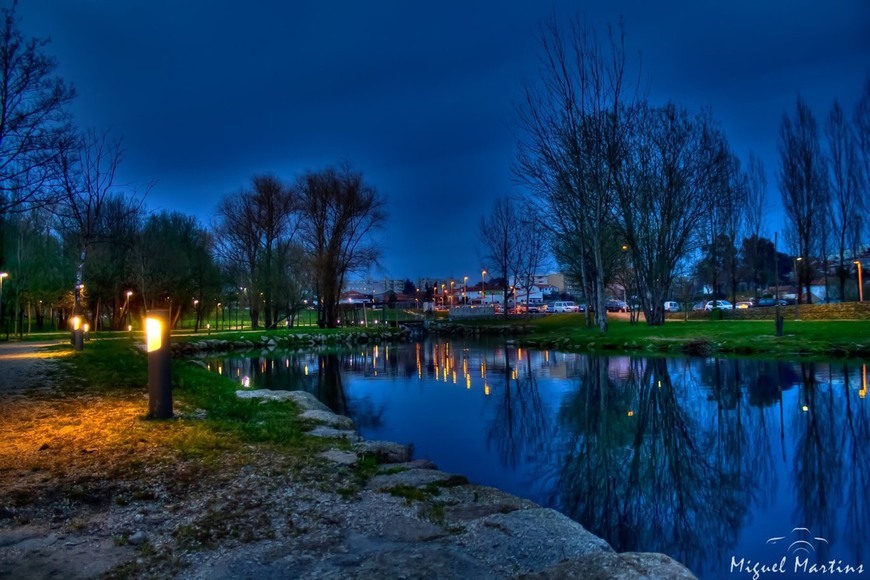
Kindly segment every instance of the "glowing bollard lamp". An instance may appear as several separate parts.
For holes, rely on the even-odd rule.
[[[82,351],[83,349],[84,333],[82,317],[77,315],[72,317],[72,330],[71,343],[75,351]]]
[[[156,419],[167,419],[173,417],[173,406],[171,386],[171,357],[169,327],[169,318],[170,314],[168,310],[149,310],[145,321],[146,331],[146,348],[148,359],[149,409],[149,417]]]

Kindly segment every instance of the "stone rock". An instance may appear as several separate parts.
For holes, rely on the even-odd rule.
[[[313,394],[303,391],[280,391],[265,389],[258,389],[256,390],[236,390],[236,397],[244,399],[262,399],[266,401],[292,401],[299,406],[302,411],[314,410],[329,411],[328,407],[319,401]]]
[[[472,556],[484,561],[495,569],[508,574],[541,572],[567,559],[572,560],[600,552],[613,552],[612,548],[602,539],[587,531],[583,526],[554,510],[545,508],[533,508],[513,511],[509,513],[493,515],[467,523],[467,530],[461,541]]]
[[[491,515],[508,513],[516,510],[537,508],[541,507],[533,502],[492,487],[473,485],[463,485],[444,489],[439,499],[445,503],[444,512],[444,519],[447,524],[464,526],[468,521],[484,518]]]
[[[321,453],[317,456],[341,465],[352,466],[357,465],[358,457],[355,453],[333,449]]]
[[[143,531],[137,531],[128,538],[128,543],[132,545],[140,545],[146,541],[146,537]]]
[[[311,436],[326,438],[336,438],[347,439],[351,441],[359,441],[359,436],[355,431],[345,430],[341,430],[326,426],[319,426],[314,429],[305,433]]]
[[[685,567],[664,554],[630,552],[626,553],[604,552],[598,552],[573,560],[568,560],[551,567],[526,576],[530,580],[558,580],[567,579],[600,580],[656,580],[662,578],[673,580],[696,580],[695,576]]]
[[[379,471],[385,471],[389,470],[392,471],[404,469],[437,469],[437,465],[433,462],[427,459],[420,459],[402,463],[385,464],[379,465]]]
[[[411,457],[411,450],[409,446],[387,441],[362,441],[353,448],[359,455],[371,455],[375,456],[379,463],[404,463],[410,461]]]
[[[371,478],[367,484],[367,489],[382,490],[398,486],[423,487],[430,485],[436,485],[447,487],[465,484],[468,480],[465,476],[453,474],[431,469],[411,469],[389,474],[380,474]]]
[[[303,419],[315,421],[340,430],[355,430],[356,426],[352,419],[342,415],[338,415],[329,411],[312,409],[301,413],[299,417]]]

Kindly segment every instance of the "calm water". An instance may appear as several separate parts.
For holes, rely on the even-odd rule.
[[[416,458],[430,458],[443,470],[467,475],[472,482],[495,486],[565,513],[622,551],[663,551],[705,578],[753,577],[749,567],[785,563],[788,573],[761,573],[760,578],[818,577],[832,575],[811,566],[834,563],[834,576],[863,563],[863,577],[870,575],[870,501],[870,403],[867,398],[867,365],[839,361],[824,363],[586,355],[518,349],[505,345],[456,340],[437,340],[416,344],[360,348],[342,353],[278,352],[268,357],[213,359],[209,367],[249,387],[311,391],[333,409],[354,419],[364,437],[414,444]]]

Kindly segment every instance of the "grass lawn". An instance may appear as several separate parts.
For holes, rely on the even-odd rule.
[[[694,354],[710,354],[715,353],[784,356],[845,356],[870,358],[870,321],[864,320],[800,321],[784,320],[783,337],[775,337],[775,324],[772,320],[668,321],[662,326],[651,327],[642,322],[632,324],[626,319],[610,318],[607,333],[601,333],[597,327],[586,328],[584,314],[557,314],[536,319],[507,321],[507,324],[521,324],[532,329],[532,334],[522,336],[522,341],[528,344],[558,342],[563,347],[568,340],[568,346],[594,350],[643,350],[669,352],[686,352]],[[492,321],[484,324],[501,325],[506,321]]]

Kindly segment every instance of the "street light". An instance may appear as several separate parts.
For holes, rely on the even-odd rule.
[[[124,311],[123,321],[125,325],[129,325],[128,322],[129,314],[128,307],[130,298],[134,292],[130,291],[127,291],[126,294],[125,304],[123,309]]]
[[[482,304],[485,305],[485,277],[487,273],[486,269],[482,270],[482,293],[481,291],[482,299]]]
[[[801,292],[800,285],[800,281],[798,273],[798,262],[802,261],[803,257],[796,257],[794,260],[794,268],[796,283],[795,310],[795,319],[797,322],[799,315],[800,294]]]
[[[862,268],[862,263],[858,260],[853,261],[857,266],[857,275],[859,294],[859,302],[863,302],[863,291]],[[0,285],[0,290],[2,290],[2,285]],[[2,296],[2,292],[0,292],[0,296]],[[4,274],[0,274],[1,277]]]
[[[467,286],[468,276],[464,276],[464,281],[463,300],[463,304],[465,304],[466,297],[467,293]]]

